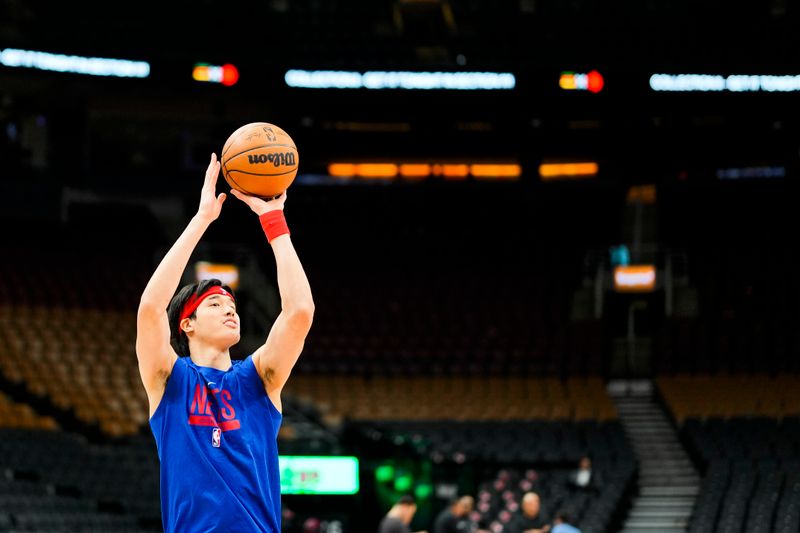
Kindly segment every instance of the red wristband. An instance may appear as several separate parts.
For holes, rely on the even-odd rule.
[[[279,209],[265,213],[259,217],[263,230],[269,242],[281,235],[290,234],[284,215],[283,210]]]

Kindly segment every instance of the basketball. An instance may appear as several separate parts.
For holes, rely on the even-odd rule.
[[[247,194],[267,199],[276,197],[285,191],[293,181],[297,172],[299,161],[296,145],[289,135],[280,127],[264,122],[257,122],[242,126],[232,133],[223,146],[220,159],[222,172],[226,180],[231,187]]]

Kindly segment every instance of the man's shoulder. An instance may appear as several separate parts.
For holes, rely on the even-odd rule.
[[[567,524],[558,524],[552,529],[552,533],[581,533],[579,529],[571,525]]]

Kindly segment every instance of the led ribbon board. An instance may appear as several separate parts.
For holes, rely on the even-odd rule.
[[[105,58],[76,56],[8,48],[0,52],[0,64],[9,67],[31,68],[41,70],[100,76],[146,78],[150,72],[150,66],[148,62]]]
[[[355,177],[373,179],[391,179],[399,176],[408,179],[423,179],[434,176],[449,179],[465,179],[470,175],[477,179],[498,179],[517,180],[521,176],[522,168],[518,163],[477,163],[471,164],[459,163],[342,163],[337,162],[328,165],[329,176],[347,179]]]
[[[662,92],[721,92],[725,91],[734,92],[795,92],[800,91],[800,75],[732,75],[728,76],[704,74],[653,74],[648,81],[652,90]]]
[[[359,492],[359,463],[357,457],[347,456],[326,457],[318,456],[279,456],[279,465],[282,494],[307,494],[352,495]]]
[[[582,179],[594,177],[599,173],[599,166],[597,162],[590,161],[588,162],[550,163],[544,163],[539,166],[539,174],[542,181],[550,181],[568,179]]]
[[[368,71],[363,73],[350,71],[331,71],[321,70],[313,71],[292,69],[286,72],[284,78],[288,87],[315,89],[390,89],[425,90],[513,90],[517,81],[512,73],[479,72],[452,72]]]

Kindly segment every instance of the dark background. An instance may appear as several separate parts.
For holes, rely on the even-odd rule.
[[[3,301],[48,302],[40,279],[81,279],[63,266],[64,258],[93,274],[115,295],[102,305],[133,311],[148,275],[194,211],[208,158],[238,126],[259,120],[277,124],[290,133],[300,150],[300,172],[287,204],[288,221],[316,295],[317,317],[298,374],[526,375],[555,377],[650,378],[685,372],[797,372],[800,338],[796,334],[798,286],[794,261],[800,145],[798,93],[657,93],[647,86],[651,74],[800,74],[800,6],[786,0],[716,1],[468,0],[416,5],[386,0],[277,0],[261,2],[180,1],[98,5],[0,0],[0,47],[150,62],[147,79],[114,79],[0,66],[0,247],[6,274],[40,272],[42,278],[9,277]],[[518,82],[513,91],[312,90],[287,88],[282,75],[289,69],[513,72]],[[523,173],[518,181],[337,182],[318,178],[336,161],[520,162]],[[642,249],[632,260],[655,263],[662,276],[669,257],[679,258],[676,310],[665,311],[666,288],[641,297],[607,293],[597,317],[588,298],[598,271],[609,263],[608,247],[633,242],[638,227]],[[266,279],[274,283],[274,268],[252,214],[230,197],[197,255],[224,261],[233,250],[254,253]],[[346,508],[355,527],[371,528],[385,511],[365,476],[361,500],[287,500],[295,508]],[[598,161],[600,174],[589,180],[544,183],[537,173],[542,161]],[[236,64],[242,77],[234,87],[194,82],[190,74],[196,62]],[[599,94],[558,89],[561,71],[601,71],[606,85]],[[463,360],[436,359],[439,337],[450,335],[480,345]],[[777,166],[782,178],[720,181],[719,169]],[[658,201],[639,218],[626,197],[631,185],[656,184]],[[371,337],[397,343],[383,360],[364,362]],[[640,302],[633,335],[643,359],[630,362],[631,303]],[[364,445],[356,432],[343,435],[343,447]],[[390,452],[362,447],[373,463]],[[525,361],[513,359],[515,342],[524,347]],[[468,469],[478,479],[484,465],[476,462]]]

